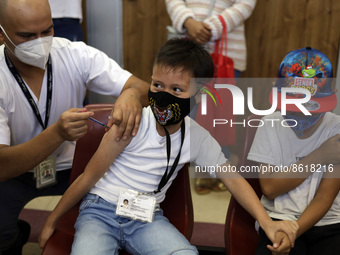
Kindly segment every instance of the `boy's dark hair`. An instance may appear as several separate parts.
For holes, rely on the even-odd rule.
[[[214,65],[211,57],[209,53],[199,44],[189,39],[175,38],[169,40],[162,46],[157,55],[154,63],[161,66],[168,67],[174,70],[179,69],[183,69],[180,71],[187,71],[193,74],[193,78],[212,78],[214,74]]]

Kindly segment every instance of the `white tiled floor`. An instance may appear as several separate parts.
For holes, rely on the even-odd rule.
[[[192,184],[192,195],[194,210],[194,220],[197,222],[208,222],[215,223],[224,224],[227,210],[230,198],[230,194],[228,191],[218,192],[211,192],[205,195],[198,195],[194,190]],[[31,209],[52,210],[59,201],[60,197],[40,197],[42,198],[37,198],[31,201],[26,207]],[[36,243],[29,243],[24,246],[23,255],[41,255],[41,250]],[[193,183],[193,180],[190,181]]]

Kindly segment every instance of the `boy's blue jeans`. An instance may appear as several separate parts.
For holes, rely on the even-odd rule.
[[[116,209],[116,205],[108,202],[96,195],[87,194],[84,199],[80,207],[80,213],[75,225],[76,233],[72,248],[72,255],[95,255],[118,254],[119,249],[123,249],[132,254],[162,255],[163,254],[198,254],[197,249],[189,243],[187,239],[164,217],[161,209],[155,212],[154,221],[151,223],[146,223],[121,217],[115,213]]]

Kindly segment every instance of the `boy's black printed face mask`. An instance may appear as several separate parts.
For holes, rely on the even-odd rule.
[[[196,104],[194,96],[189,98],[180,98],[173,95],[167,92],[153,92],[149,89],[148,95],[151,108],[154,115],[158,123],[163,126],[172,125],[176,124],[183,120],[190,112],[192,107]]]

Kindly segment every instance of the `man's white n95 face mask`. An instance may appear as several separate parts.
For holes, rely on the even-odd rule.
[[[44,69],[45,69],[48,59],[53,40],[53,36],[40,37],[36,39],[32,40],[16,45],[12,41],[8,36],[1,24],[0,27],[8,39],[15,48],[13,53],[9,47],[7,47],[21,62]]]

